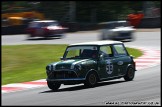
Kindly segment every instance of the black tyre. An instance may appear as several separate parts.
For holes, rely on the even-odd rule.
[[[96,73],[94,72],[92,72],[88,74],[86,80],[84,84],[86,87],[92,87],[96,85],[98,81],[98,78]]]
[[[124,77],[124,78],[126,81],[130,81],[134,79],[135,74],[135,70],[131,67],[130,66],[127,70],[127,72],[125,76]]]
[[[61,85],[61,83],[51,82],[47,81],[47,84],[50,89],[54,90],[54,91],[59,89]]]

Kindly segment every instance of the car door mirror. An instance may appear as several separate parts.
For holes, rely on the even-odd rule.
[[[64,58],[62,57],[60,57],[60,60],[64,60]]]
[[[130,57],[135,58],[135,56],[131,55],[130,56]]]
[[[131,59],[133,60],[135,57],[136,56],[130,55]]]
[[[99,60],[103,60],[104,59],[104,55],[101,54],[99,58]]]

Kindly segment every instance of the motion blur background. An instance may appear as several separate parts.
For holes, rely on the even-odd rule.
[[[91,30],[100,29],[104,26],[104,22],[120,20],[127,20],[136,28],[160,28],[161,26],[159,22],[161,21],[160,6],[161,2],[159,1],[121,1],[85,1],[42,1],[38,2],[24,1],[2,1],[1,11],[2,13],[1,18],[2,26],[2,30],[1,34],[6,34],[25,33],[24,30],[27,26],[30,21],[35,20],[46,20],[44,19],[58,20],[61,24],[62,25],[69,28],[69,32],[79,31],[84,30]]]

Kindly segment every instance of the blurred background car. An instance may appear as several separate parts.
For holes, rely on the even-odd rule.
[[[67,28],[64,27],[60,25],[58,21],[54,20],[42,20],[38,21],[34,21],[30,22],[28,28],[26,29],[26,33],[29,34],[29,37],[61,37],[59,38],[63,37],[65,32],[66,32]]]
[[[129,24],[130,23],[124,20],[122,21],[113,21],[107,22],[107,23],[104,29],[102,29],[101,34],[101,38],[99,39],[104,40],[108,39],[113,40],[124,40],[129,39],[130,41],[134,40],[134,38],[133,34],[135,30],[132,25],[131,27]]]

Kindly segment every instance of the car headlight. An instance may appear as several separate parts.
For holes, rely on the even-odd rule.
[[[46,66],[46,70],[48,71],[49,70],[49,66]]]
[[[81,65],[77,64],[74,66],[74,69],[77,71],[81,71],[82,68]]]
[[[53,65],[48,65],[47,67],[46,65],[46,70],[49,71],[55,70],[54,69]]]
[[[46,66],[46,72],[48,76],[50,72],[50,66],[48,66],[50,65]]]

